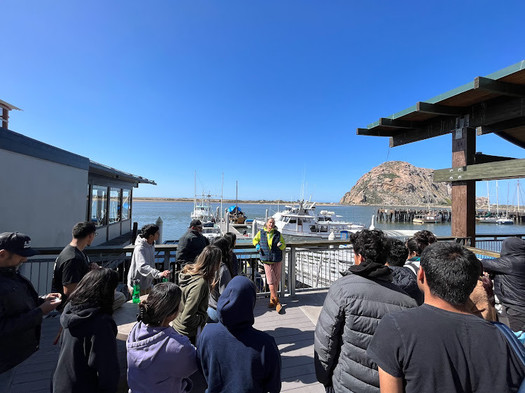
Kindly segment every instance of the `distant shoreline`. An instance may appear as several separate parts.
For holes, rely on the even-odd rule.
[[[434,205],[406,206],[394,205],[390,206],[384,205],[371,205],[361,204],[353,205],[330,202],[317,202],[316,206],[352,206],[375,207],[379,209],[403,209],[410,208],[438,210],[443,209],[450,210],[452,205]],[[152,197],[133,197],[133,202],[193,202],[194,198],[174,198]],[[237,200],[238,204],[275,205],[292,205],[297,203],[297,201],[271,200]],[[500,211],[508,210],[510,211],[514,206],[499,205]],[[237,201],[230,199],[223,199],[223,204],[235,204]],[[209,199],[213,203],[221,203],[220,199]],[[477,206],[476,210],[486,210],[486,206]]]
[[[173,198],[151,197],[133,197],[133,202],[192,202],[195,200],[192,198]],[[294,204],[298,202],[296,201],[270,200],[238,200],[237,203],[240,204],[255,204],[262,205],[266,204],[285,205]],[[341,204],[337,203],[321,202],[317,202],[316,205],[321,206],[342,206]],[[227,199],[223,199],[223,204],[234,204],[237,202],[235,200]],[[219,199],[210,199],[210,202],[215,203],[219,203],[222,201]]]

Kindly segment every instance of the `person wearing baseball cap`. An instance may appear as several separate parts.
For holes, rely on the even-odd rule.
[[[40,298],[29,280],[20,275],[18,268],[29,257],[39,253],[31,247],[31,240],[29,236],[18,232],[5,232],[0,234],[0,349],[0,391],[5,392],[9,391],[16,366],[33,354],[39,347],[42,317],[56,308],[61,303],[60,294],[52,293]]]
[[[203,227],[202,222],[197,219],[193,219],[190,223],[188,230],[179,240],[176,255],[176,262],[181,267],[189,263],[193,263],[197,257],[208,244],[209,246],[209,241],[206,237],[202,235]]]

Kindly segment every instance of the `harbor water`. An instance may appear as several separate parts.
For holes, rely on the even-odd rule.
[[[187,229],[191,220],[190,215],[193,210],[193,202],[179,202],[133,201],[133,221],[137,222],[139,229],[144,225],[156,222],[159,217],[163,220],[163,241],[170,240],[178,240]],[[370,227],[372,216],[377,212],[378,206],[361,206],[339,205],[322,206],[318,205],[317,210],[328,210],[333,211],[340,216],[342,221],[350,221]],[[413,230],[428,229],[438,236],[451,236],[451,223],[428,224],[420,225],[409,223],[376,223],[375,228],[380,229],[396,229]],[[249,219],[264,219],[267,210],[269,215],[284,209],[284,205],[270,204],[259,204],[243,203],[238,205]],[[499,235],[510,234],[521,234],[525,232],[525,225],[512,225],[478,224],[476,228],[476,234],[495,234]],[[212,202],[212,212],[216,211],[220,204]],[[223,204],[224,210],[232,204]]]

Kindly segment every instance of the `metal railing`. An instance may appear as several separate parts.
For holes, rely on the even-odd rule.
[[[284,252],[283,269],[280,292],[281,296],[288,294],[293,295],[297,292],[309,289],[326,289],[342,275],[354,262],[353,249],[347,240],[341,241],[297,242],[290,242]],[[40,254],[22,265],[21,273],[32,281],[39,294],[48,293],[51,289],[51,284],[55,259],[63,248],[41,248]],[[120,281],[125,283],[128,272],[134,245],[123,246],[102,247],[90,247],[84,250],[92,262],[96,262],[102,266],[114,269],[118,272]],[[267,295],[264,270],[259,260],[257,251],[250,245],[237,245],[235,250],[239,263],[239,273],[249,277],[256,285],[259,293]],[[511,235],[477,235],[476,240],[476,248],[470,247],[470,239],[466,239],[447,237],[439,237],[438,241],[453,241],[463,244],[473,251],[480,258],[494,258],[499,256],[502,241]],[[158,269],[170,269],[173,273],[170,280],[177,282],[179,273],[182,267],[176,263],[176,256],[177,244],[161,244],[156,246],[155,264]],[[521,237],[525,235],[512,235]]]

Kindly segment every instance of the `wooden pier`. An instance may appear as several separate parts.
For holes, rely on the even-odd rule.
[[[295,297],[287,297],[282,300],[285,312],[281,315],[267,308],[268,298],[258,298],[255,310],[255,327],[272,335],[275,339],[282,357],[282,367],[281,376],[283,392],[322,393],[326,390],[316,379],[313,362],[313,341],[315,325],[327,292],[325,290],[298,293]],[[58,359],[59,345],[52,345],[59,328],[59,317],[43,319],[42,334],[40,349],[17,368],[11,392],[16,393],[46,393],[50,391],[51,379]],[[114,316],[119,326],[119,331],[117,343],[121,368],[121,379],[118,392],[123,393],[127,392],[126,372],[126,354],[125,341],[126,333],[134,323],[136,316],[136,305],[128,302],[123,308],[116,311]],[[196,381],[193,392],[198,393],[204,392],[205,388],[203,381]]]

